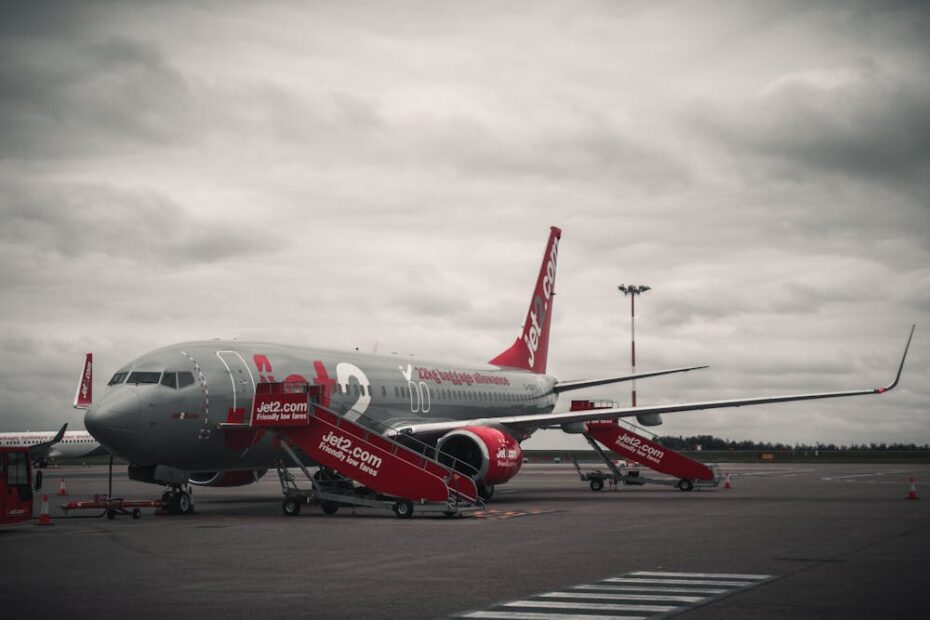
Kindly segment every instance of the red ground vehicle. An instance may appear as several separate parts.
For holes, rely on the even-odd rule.
[[[31,521],[33,510],[33,494],[31,461],[28,447],[2,447],[0,451],[0,525],[8,525]],[[41,484],[41,477],[37,482],[37,491]]]

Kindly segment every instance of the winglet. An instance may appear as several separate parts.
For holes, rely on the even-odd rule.
[[[55,436],[49,443],[49,445],[55,444],[60,442],[63,438],[65,434],[66,430],[69,424],[65,422],[61,428]]]
[[[876,388],[874,393],[882,393],[894,389],[897,385],[900,379],[903,369],[908,351],[916,326],[916,324],[912,324],[912,326],[896,376],[893,382],[889,385],[884,387]]]
[[[83,369],[74,398],[73,407],[79,409],[87,409],[92,403],[93,353],[87,353]]]

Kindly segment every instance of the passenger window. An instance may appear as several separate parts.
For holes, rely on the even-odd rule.
[[[188,372],[177,372],[177,377],[178,389],[183,388],[194,383],[194,379],[192,373]]]
[[[172,372],[167,372],[163,374],[161,381],[161,385],[174,389],[177,389],[176,373]]]

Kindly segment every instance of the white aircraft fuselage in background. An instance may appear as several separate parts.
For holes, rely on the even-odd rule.
[[[62,439],[49,446],[46,451],[40,454],[32,454],[33,460],[45,465],[48,459],[54,460],[61,458],[81,458],[106,454],[99,442],[86,431],[66,431]],[[53,431],[41,432],[10,432],[0,433],[0,447],[23,446],[30,447],[51,442],[56,436],[57,432]]]

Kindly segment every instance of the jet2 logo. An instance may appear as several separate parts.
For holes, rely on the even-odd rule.
[[[383,462],[381,457],[360,446],[355,446],[352,439],[339,434],[331,430],[320,440],[319,449],[342,462],[354,467],[360,471],[368,474],[374,478],[378,475]]]
[[[85,371],[81,385],[81,394],[84,399],[88,398],[88,393],[90,389],[93,363],[89,360],[86,365]]]
[[[559,238],[554,237],[541,287],[543,300],[538,294],[534,296],[528,316],[527,325],[524,332],[523,339],[529,352],[528,362],[531,367],[535,365],[535,356],[538,349],[542,330],[545,324],[554,287],[555,274],[556,270]]]

